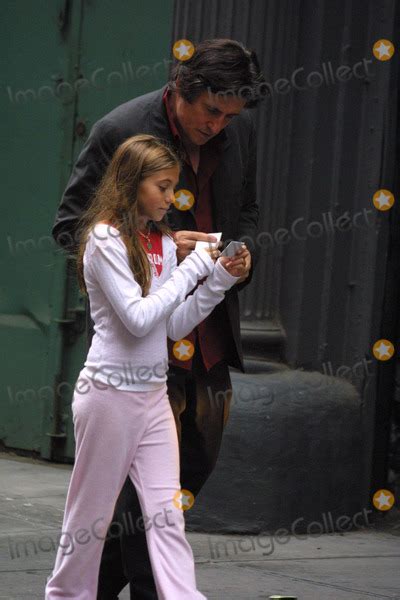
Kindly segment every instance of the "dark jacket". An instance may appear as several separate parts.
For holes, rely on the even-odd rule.
[[[218,135],[223,142],[221,159],[211,178],[211,183],[216,231],[222,231],[222,240],[244,240],[252,254],[252,268],[248,278],[242,284],[236,285],[226,293],[225,302],[239,359],[231,365],[244,371],[240,333],[240,321],[238,291],[250,282],[258,256],[256,241],[259,210],[256,198],[256,133],[250,110],[243,109]],[[88,206],[89,201],[103,174],[108,163],[117,147],[128,137],[141,133],[146,133],[159,137],[175,149],[173,137],[169,127],[163,99],[165,87],[141,96],[118,106],[94,124],[74,166],[57,212],[52,234],[56,242],[65,249],[75,251],[77,242],[76,229],[78,219]],[[183,212],[172,205],[168,215],[168,222],[173,230],[196,230],[194,207]],[[177,189],[187,187],[183,171]]]

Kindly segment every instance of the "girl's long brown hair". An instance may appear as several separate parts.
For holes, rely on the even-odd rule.
[[[135,279],[141,287],[144,297],[148,294],[151,283],[151,269],[148,257],[139,239],[137,217],[137,194],[139,183],[144,179],[160,170],[175,167],[181,167],[180,159],[170,147],[155,136],[144,134],[140,134],[128,138],[118,147],[106,169],[102,178],[91,199],[89,207],[79,220],[78,227],[79,241],[76,260],[78,282],[80,290],[87,295],[87,291],[83,273],[83,257],[89,232],[98,222],[105,221],[118,229],[126,245],[129,263]],[[164,217],[160,222],[148,222],[152,229],[172,237],[172,231],[167,224]]]

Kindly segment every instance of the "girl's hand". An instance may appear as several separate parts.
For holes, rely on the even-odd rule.
[[[249,251],[243,243],[242,249],[237,252],[234,257],[227,257],[221,256],[220,261],[224,268],[232,275],[236,277],[240,277],[239,283],[245,280],[249,273],[251,265],[251,255]]]
[[[211,242],[215,244],[217,241],[217,237],[202,232],[183,230],[173,232],[173,237],[175,242],[177,246],[177,259],[179,263],[194,249],[197,241],[204,241]]]

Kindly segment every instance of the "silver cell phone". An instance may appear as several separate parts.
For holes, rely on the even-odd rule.
[[[231,241],[221,253],[221,256],[234,257],[237,251],[241,250],[243,246],[243,243],[238,241]]]

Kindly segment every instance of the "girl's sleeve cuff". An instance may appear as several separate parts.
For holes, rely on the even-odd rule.
[[[215,264],[215,276],[219,278],[217,279],[223,283],[223,284],[230,285],[230,287],[237,282],[240,278],[240,276],[234,276],[227,271],[223,266],[219,258],[218,258]]]

